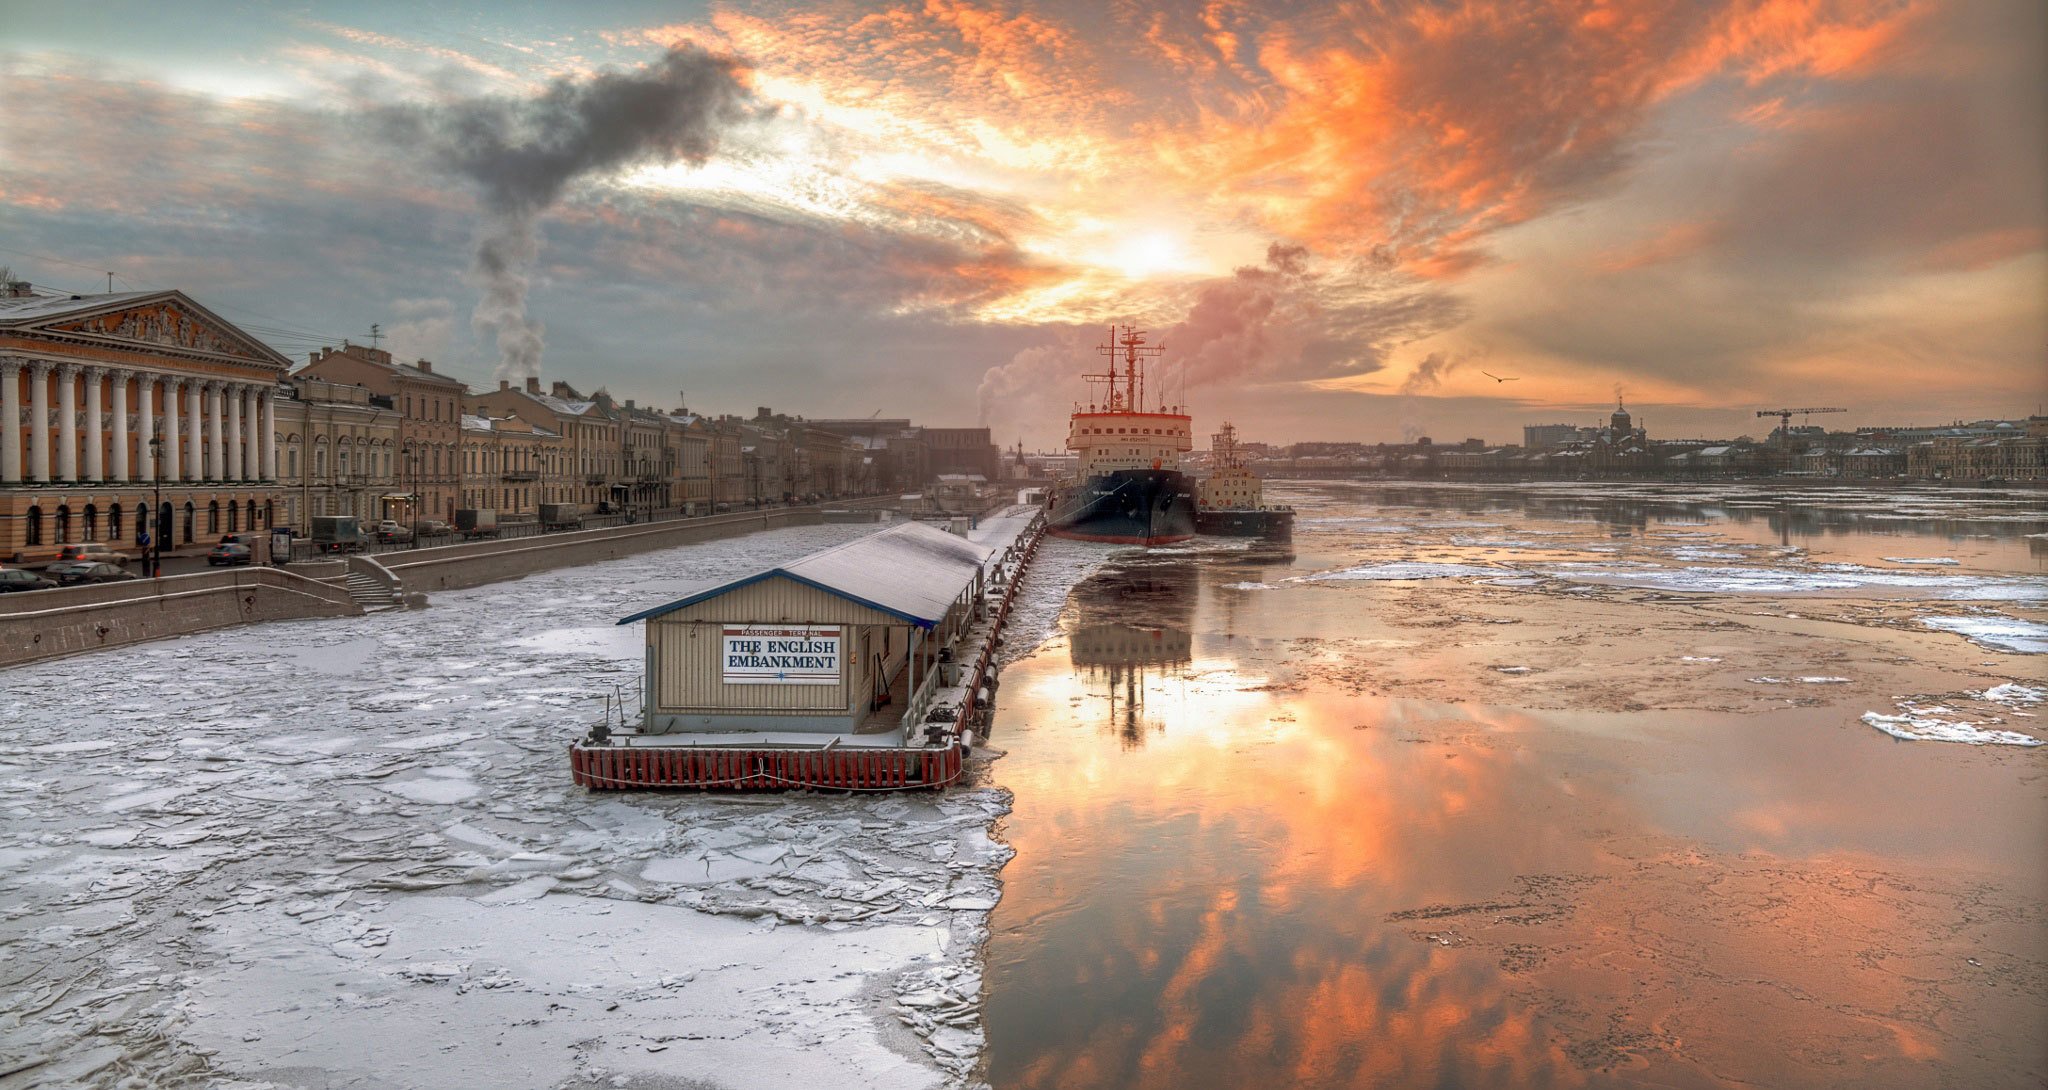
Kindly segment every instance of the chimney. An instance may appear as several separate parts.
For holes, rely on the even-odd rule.
[[[538,376],[527,376],[525,380],[526,390],[530,394],[540,394],[540,381]]]
[[[15,280],[6,282],[4,286],[4,296],[10,298],[25,298],[32,296],[32,287],[30,282],[26,281]]]
[[[421,371],[427,373],[432,373],[432,366],[431,362],[425,359],[419,359],[417,362],[417,368]]]
[[[510,386],[509,380],[500,379],[498,382],[498,387],[500,392],[504,392],[509,390]]]

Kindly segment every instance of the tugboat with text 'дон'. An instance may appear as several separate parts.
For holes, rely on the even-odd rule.
[[[1226,421],[1212,439],[1212,473],[1200,482],[1198,490],[1198,508],[1195,520],[1198,532],[1205,535],[1264,538],[1277,540],[1291,538],[1295,515],[1291,508],[1263,504],[1263,481],[1247,466],[1237,440],[1234,426]]]
[[[1049,498],[1047,533],[1082,540],[1151,546],[1184,541],[1194,537],[1196,506],[1193,483],[1180,469],[1180,457],[1191,449],[1191,418],[1177,405],[1160,404],[1148,411],[1145,407],[1145,364],[1163,352],[1163,346],[1147,346],[1143,330],[1111,327],[1109,343],[1097,347],[1109,360],[1108,372],[1083,376],[1096,388],[1085,406],[1078,404],[1070,418],[1069,448],[1078,454],[1077,478],[1060,484]]]

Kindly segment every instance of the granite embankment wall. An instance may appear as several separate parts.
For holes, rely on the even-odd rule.
[[[779,527],[820,523],[825,516],[821,507],[791,507],[378,553],[375,557],[293,564],[285,569],[254,567],[94,586],[0,595],[0,667],[244,623],[362,613],[344,585],[347,571],[370,576],[407,604],[422,605],[425,592],[470,587],[538,572]],[[871,499],[838,506],[867,509],[883,503]]]
[[[343,587],[295,573],[266,568],[241,568],[148,580],[0,595],[0,667],[239,624],[290,619],[355,615],[362,612]]]
[[[620,558],[633,554],[786,526],[817,524],[823,517],[818,507],[792,507],[539,535],[379,553],[374,559],[398,578],[405,594],[469,587],[557,568]]]

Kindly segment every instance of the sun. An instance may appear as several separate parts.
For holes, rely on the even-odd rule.
[[[1116,246],[1109,256],[1109,264],[1128,278],[1139,279],[1187,269],[1192,259],[1178,238],[1165,232],[1150,232],[1131,236]]]

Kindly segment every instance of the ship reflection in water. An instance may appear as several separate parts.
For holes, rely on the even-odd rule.
[[[1164,723],[1145,716],[1146,695],[1153,679],[1173,679],[1191,660],[1192,635],[1189,629],[1197,585],[1194,565],[1181,559],[1156,563],[1135,562],[1106,569],[1078,585],[1072,596],[1077,622],[1069,637],[1070,662],[1086,680],[1091,694],[1107,704],[1107,727],[1127,749],[1144,744],[1147,733],[1164,730]]]

